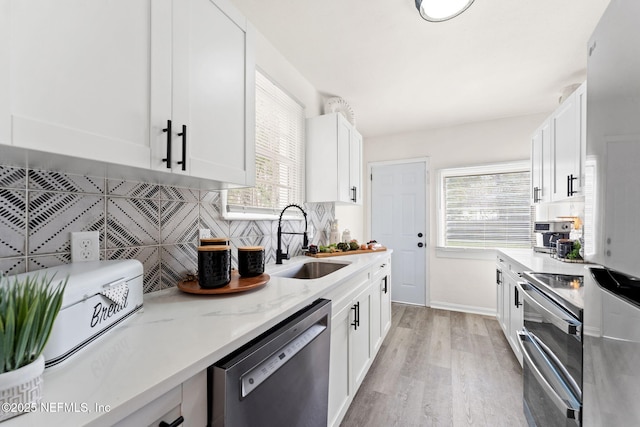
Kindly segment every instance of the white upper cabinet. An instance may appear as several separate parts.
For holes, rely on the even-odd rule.
[[[255,180],[254,150],[255,118],[254,110],[255,72],[252,31],[246,20],[228,0],[105,0],[21,1],[15,0],[10,3],[10,117],[12,140],[7,143],[24,148],[114,164],[179,174],[242,185],[253,185]],[[0,118],[0,138],[4,133],[4,127]],[[165,174],[155,174],[161,181]]]
[[[575,91],[562,104],[554,113],[551,118],[552,134],[552,143],[554,155],[554,184],[552,196],[552,201],[565,199],[574,195],[576,182],[580,177],[579,165],[580,142],[578,120],[579,114],[579,110]]]
[[[307,142],[306,163],[307,202],[336,202],[348,204],[362,204],[362,137],[341,113],[332,113],[308,119],[306,125],[306,138]]]
[[[583,195],[584,167],[586,144],[586,81],[560,105],[557,109],[536,131],[532,136],[531,153],[531,159],[532,199],[533,203],[558,201]]]
[[[349,143],[350,148],[349,183],[349,187],[351,194],[351,201],[358,205],[362,204],[362,174],[363,176],[362,167],[362,137],[354,128],[350,136]]]
[[[532,137],[531,172],[532,187],[531,192],[533,203],[546,202],[551,201],[551,185],[552,181],[551,174],[552,157],[551,146],[551,128],[550,121],[548,118],[536,131]]]
[[[159,44],[170,43],[171,55],[164,59],[153,87],[152,135],[156,148],[152,160],[152,169],[170,170],[192,176],[242,185],[255,185],[255,112],[255,71],[252,29],[243,16],[225,0],[196,0],[180,1],[174,0],[171,21],[165,24],[173,30],[171,39],[162,32],[156,35]],[[171,164],[165,161],[169,152],[168,120],[171,120]],[[166,14],[160,13],[161,20]]]
[[[57,1],[37,0],[23,1],[15,0],[10,3],[11,25],[10,108],[13,144],[20,147],[131,166],[149,168],[151,147],[149,133],[150,96],[149,92],[151,65],[149,51],[152,24],[150,20],[151,0],[92,1],[72,0]]]

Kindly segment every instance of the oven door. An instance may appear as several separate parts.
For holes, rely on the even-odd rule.
[[[573,386],[568,380],[566,371],[558,362],[554,355],[547,352],[540,340],[529,332],[525,327],[522,331],[518,332],[519,340],[523,356],[523,399],[525,415],[530,426],[553,427],[579,426],[581,418],[581,403],[580,398]]]
[[[519,333],[519,342],[523,355],[523,395],[525,414],[530,425],[545,426],[571,426],[580,425],[582,396],[582,323],[570,313],[539,289],[529,282],[518,282],[518,288],[523,300],[524,329]]]

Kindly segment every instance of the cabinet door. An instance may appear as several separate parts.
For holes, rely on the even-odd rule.
[[[503,273],[499,265],[496,268],[496,318],[498,322],[501,327],[503,326],[504,310],[504,298],[503,285],[504,287]]]
[[[546,120],[541,127],[537,129],[535,133],[532,137],[531,171],[532,185],[531,193],[533,203],[548,202],[551,200],[551,177],[552,161],[550,120]]]
[[[329,426],[337,426],[347,410],[351,397],[351,392],[349,374],[349,338],[351,326],[350,323],[350,316],[351,306],[347,306],[340,311],[332,316],[331,325],[330,370],[329,385],[328,417],[328,421]]]
[[[370,288],[366,288],[362,293],[358,295],[354,301],[352,312],[351,314],[352,322],[357,324],[351,326],[351,338],[350,345],[351,367],[353,390],[357,390],[365,377],[371,357],[370,329],[371,325],[370,320],[371,306],[371,295]]]
[[[362,179],[362,137],[358,131],[352,128],[350,140],[350,154],[349,177],[349,187],[351,194],[350,200],[356,204],[362,204],[362,187],[361,183]]]
[[[381,283],[381,299],[380,304],[381,336],[381,344],[385,337],[391,326],[391,274],[389,273],[382,278]]]
[[[182,148],[184,135],[176,137],[174,162],[185,161],[177,168],[197,177],[218,180],[243,185],[253,185],[255,181],[255,115],[253,106],[255,97],[255,66],[253,62],[253,34],[244,17],[226,0],[199,0],[177,1],[173,2],[173,88],[172,92],[174,131],[181,134],[186,125],[186,149]]]
[[[382,279],[374,279],[371,288],[371,305],[370,326],[369,330],[370,332],[370,346],[371,344],[370,354],[375,354],[380,346],[382,341],[381,303],[381,289]]]
[[[516,280],[510,276],[508,276],[509,302],[509,333],[508,338],[512,348],[521,365],[522,363],[522,355],[518,341],[519,339],[517,335],[518,331],[522,330],[524,325],[523,320],[523,315],[522,298],[519,294]]]
[[[10,1],[11,64],[10,105],[13,144],[22,147],[72,156],[146,168],[150,166],[150,135],[149,131],[151,54],[151,0],[66,0],[58,1],[38,0],[22,1]]]
[[[350,171],[351,139],[352,128],[351,126],[342,115],[338,114],[337,117],[338,122],[337,133],[337,159],[338,165],[337,172],[338,178],[337,201],[342,202],[351,202]]]
[[[576,91],[576,102],[578,110],[577,117],[578,144],[579,144],[576,151],[577,159],[575,167],[576,167],[578,178],[574,183],[574,190],[579,194],[584,194],[584,188],[586,153],[586,130],[587,108],[587,82],[584,82]]]
[[[578,132],[578,107],[576,101],[576,92],[568,97],[553,115],[551,120],[554,167],[554,178],[552,200],[562,200],[572,196],[570,193],[571,185],[571,178],[579,179],[579,171],[576,165],[579,161],[580,151],[580,138]],[[573,180],[573,187],[575,191],[576,180]]]

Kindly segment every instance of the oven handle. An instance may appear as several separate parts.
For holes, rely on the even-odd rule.
[[[547,303],[545,300],[541,301],[533,297],[532,293],[537,291],[533,289],[533,286],[526,282],[518,282],[517,286],[524,299],[541,311],[553,325],[562,331],[566,334],[574,336],[581,342],[581,323],[562,318],[565,312],[551,303]]]
[[[517,334],[519,339],[518,342],[524,358],[525,358],[531,368],[531,371],[538,383],[542,386],[545,391],[546,395],[550,397],[557,408],[565,414],[566,418],[575,421],[576,425],[579,425],[580,413],[580,406],[572,407],[565,403],[571,399],[564,399],[558,395],[556,391],[543,376],[524,344],[524,341],[529,341],[538,351],[543,352],[536,343],[530,336],[528,332],[524,331],[518,331]]]
[[[527,331],[530,338],[541,348],[545,355],[549,357],[553,362],[556,368],[561,371],[563,375],[569,383],[569,385],[573,390],[577,396],[580,401],[582,400],[582,393],[580,387],[575,380],[571,375],[563,364],[548,346],[533,333],[529,331]]]

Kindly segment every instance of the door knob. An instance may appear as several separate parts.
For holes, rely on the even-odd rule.
[[[421,233],[417,233],[419,234],[417,235],[419,238],[423,237],[423,233],[419,232]]]
[[[422,248],[424,245],[422,242],[419,242],[418,245],[418,247]]]

